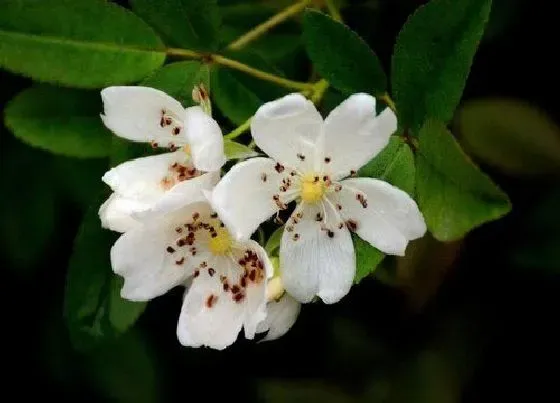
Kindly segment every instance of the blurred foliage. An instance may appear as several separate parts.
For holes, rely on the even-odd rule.
[[[457,29],[481,44],[468,79],[454,63],[472,58],[470,45],[458,50],[450,44],[442,56],[422,47],[433,42],[410,26],[399,36],[399,31],[424,0],[366,0],[337,2],[345,22],[375,53],[384,72],[400,68],[392,57],[393,46],[410,48],[422,63],[440,64],[454,78],[452,92],[466,88],[452,127],[458,144],[445,127],[458,96],[424,98],[402,87],[411,82],[390,80],[399,110],[408,111],[412,125],[423,125],[426,110],[441,120],[429,135],[443,138],[429,154],[448,157],[435,176],[418,174],[435,169],[420,156],[410,160],[416,139],[392,140],[388,150],[363,170],[385,177],[419,196],[430,192],[433,215],[452,210],[478,214],[466,224],[451,218],[446,226],[431,226],[435,235],[411,243],[405,258],[385,257],[374,252],[365,254],[362,280],[345,300],[335,306],[307,305],[289,334],[274,343],[241,342],[224,352],[180,348],[174,333],[182,295],[173,292],[150,303],[134,327],[110,310],[123,302],[117,294],[119,279],[109,276],[107,263],[110,240],[97,243],[83,238],[108,235],[80,225],[88,208],[95,213],[103,172],[121,161],[151,152],[149,147],[114,138],[107,144],[107,131],[92,121],[99,112],[92,92],[53,85],[98,88],[106,85],[139,82],[163,89],[188,105],[193,80],[208,83],[217,115],[224,127],[245,121],[261,102],[287,92],[239,73],[190,61],[170,61],[160,70],[165,58],[157,32],[167,41],[171,26],[174,43],[182,44],[189,29],[170,0],[154,12],[152,2],[120,1],[122,7],[144,5],[146,22],[123,8],[104,1],[36,2],[21,12],[24,2],[2,1],[0,21],[0,98],[5,108],[0,137],[0,165],[4,186],[0,224],[0,259],[6,277],[5,304],[10,369],[6,389],[24,399],[40,392],[43,398],[77,401],[128,402],[185,401],[200,391],[207,400],[433,403],[488,402],[513,400],[546,401],[558,399],[554,367],[559,359],[556,320],[558,306],[560,223],[558,211],[558,109],[556,92],[560,65],[550,46],[557,17],[553,3],[522,0],[494,0],[484,36],[476,23],[464,31],[461,24],[469,14],[450,11],[447,19],[430,22],[440,44],[457,39]],[[299,15],[231,57],[293,79],[308,80],[312,74],[302,38],[302,19]],[[62,315],[68,261],[98,275],[99,281],[76,275],[84,293],[94,292],[105,315],[96,316],[87,311],[86,337],[95,337],[95,324],[115,337],[99,339],[86,351],[76,351]],[[292,2],[221,0],[216,3],[223,20],[218,35],[201,36],[200,49],[218,49]],[[478,226],[463,239],[466,229],[491,214],[479,204],[490,188],[502,213],[507,203],[493,181],[510,196],[513,209],[504,219]],[[408,74],[438,93],[441,76],[412,63]],[[449,174],[460,176],[463,170],[476,170],[474,187],[467,179],[443,190],[435,185]],[[320,108],[327,113],[345,97],[337,87],[330,87]],[[381,159],[393,152],[402,170],[391,172]],[[216,16],[201,15],[197,30],[216,25]],[[35,77],[54,86],[39,85],[10,72]],[[454,197],[466,189],[472,198]],[[214,2],[199,2],[198,7],[214,7]],[[481,166],[484,176],[471,163],[469,156]],[[21,381],[34,382],[33,387],[20,387]],[[84,245],[73,243],[79,232]],[[357,69],[372,64],[366,60]]]

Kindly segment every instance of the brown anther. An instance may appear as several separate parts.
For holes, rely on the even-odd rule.
[[[167,125],[167,126],[172,124],[172,118],[168,117],[165,117],[165,125]]]
[[[158,143],[154,141],[151,142],[151,147],[155,149],[156,148],[158,147]]]
[[[186,240],[184,238],[180,238],[176,241],[176,245],[179,247],[181,247],[185,245],[186,244]]]
[[[174,127],[172,132],[174,136],[175,135],[178,135],[180,133],[181,129],[180,127]]]
[[[248,277],[249,277],[250,281],[254,282],[256,277],[256,270],[251,270]]]
[[[320,178],[319,176],[315,176],[314,179],[314,183],[315,183],[319,182]]]
[[[185,259],[185,257],[183,257],[180,259],[175,261],[176,264],[178,265],[182,265],[184,263]]]
[[[266,173],[262,173],[261,176],[261,178],[262,182],[266,182],[267,180],[267,175]]]
[[[304,155],[300,153],[297,154],[298,159],[301,159],[299,160],[304,161],[305,159],[305,155]]]
[[[357,171],[355,170],[351,170],[350,172],[350,176],[355,176],[357,175]]]
[[[212,294],[210,295],[209,295],[206,301],[206,305],[208,308],[212,308],[215,303],[217,302],[218,298],[218,297]]]
[[[300,237],[301,236],[297,233],[295,233],[292,238],[294,240],[292,241],[297,241]]]
[[[246,288],[247,284],[246,281],[246,277],[243,276],[240,280],[240,284],[242,288]]]
[[[319,222],[323,220],[323,217],[321,213],[319,211],[316,215],[315,219],[318,223]]]
[[[223,290],[227,292],[229,289],[229,284],[227,283],[223,283]]]
[[[328,164],[329,162],[330,164],[331,158],[329,157],[325,157],[324,160],[324,162]]]
[[[323,177],[323,181],[326,182],[328,182],[330,179],[328,175],[324,175]]]
[[[215,270],[212,268],[208,268],[208,273],[211,277],[215,274]]]
[[[327,234],[329,238],[333,238],[334,236],[334,232],[331,230],[327,230]]]
[[[182,228],[180,227],[176,227],[175,230],[177,233],[181,233],[182,232]]]
[[[275,169],[278,173],[282,173],[284,170],[285,169],[284,166],[279,163],[276,163],[275,168]]]
[[[361,204],[363,208],[367,208],[368,204],[366,199],[363,194],[359,193],[357,193],[356,196],[356,200]]]
[[[240,287],[237,285],[233,285],[231,288],[232,293],[235,294],[236,294],[240,292]]]
[[[200,266],[201,268],[205,268],[207,267],[207,263],[208,262],[205,261],[201,262]]]
[[[350,230],[355,232],[357,228],[357,222],[353,220],[347,220],[346,223],[347,228]]]
[[[194,276],[195,278],[199,276],[200,273],[199,270],[195,270],[193,274],[193,278]]]
[[[340,204],[336,204],[337,211],[338,209],[339,211],[342,210],[342,205]]]
[[[242,301],[245,297],[246,296],[242,293],[238,293],[236,294],[235,294],[233,298],[236,303],[238,303]]]
[[[201,215],[197,212],[194,212],[192,216],[193,220],[196,221],[200,216]]]
[[[218,217],[218,214],[214,212],[215,213],[213,213],[209,216],[214,219]]]
[[[166,251],[169,253],[174,253],[175,251],[175,249],[173,247],[169,246],[166,248]]]
[[[163,115],[160,120],[160,127],[163,127],[161,128],[165,127],[165,121]]]
[[[342,185],[340,184],[336,184],[334,189],[335,191],[336,192],[340,192],[338,191],[342,190]]]

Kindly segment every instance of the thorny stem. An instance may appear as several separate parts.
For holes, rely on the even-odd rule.
[[[252,117],[239,126],[224,137],[225,139],[232,140],[238,137],[250,128],[251,121]]]
[[[238,61],[216,54],[206,54],[190,50],[178,48],[169,48],[165,51],[168,55],[182,57],[182,58],[202,60],[208,63],[214,63],[228,67],[245,73],[257,78],[267,81],[273,82],[281,86],[302,91],[313,88],[313,84],[309,83],[294,81],[260,70],[254,68]]]
[[[233,50],[238,50],[267,32],[267,31],[303,10],[312,0],[303,0],[288,7],[271,17],[270,19],[255,27],[228,45],[226,49]]]

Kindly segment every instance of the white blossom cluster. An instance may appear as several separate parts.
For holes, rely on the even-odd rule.
[[[134,301],[148,301],[178,286],[186,288],[177,327],[177,336],[182,345],[223,349],[235,342],[242,328],[246,338],[253,339],[256,333],[267,333],[264,339],[275,339],[286,333],[294,323],[302,305],[317,297],[328,304],[337,302],[350,291],[356,271],[356,260],[351,232],[387,254],[404,255],[408,242],[424,235],[427,227],[415,201],[405,192],[381,180],[356,177],[357,171],[384,148],[397,128],[396,115],[388,108],[377,115],[375,97],[361,93],[350,96],[323,119],[312,102],[299,94],[291,94],[261,106],[251,120],[251,134],[255,143],[268,157],[253,157],[238,163],[223,174],[225,160],[222,130],[204,107],[196,106],[186,108],[162,91],[147,87],[122,86],[105,88],[101,93],[104,105],[103,122],[116,135],[135,142],[150,142],[154,147],[167,148],[168,152],[128,161],[109,170],[102,179],[114,192],[99,209],[102,227],[123,233],[110,250],[113,271],[124,278],[121,297]],[[251,238],[260,224],[284,210],[292,211],[283,229],[277,268],[262,246]]]

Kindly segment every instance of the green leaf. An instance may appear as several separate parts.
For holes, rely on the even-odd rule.
[[[389,143],[377,156],[359,170],[358,176],[378,178],[387,182],[395,186],[413,196],[415,184],[415,165],[413,152],[401,137],[394,136],[390,138]]]
[[[445,122],[450,120],[461,98],[474,56],[483,33],[491,8],[492,0],[433,0],[419,8],[407,21],[398,36],[392,60],[392,86],[400,123],[416,132],[427,118],[433,118]]]
[[[49,250],[55,236],[60,217],[55,195],[53,179],[46,179],[53,177],[52,164],[50,156],[13,140],[7,136],[2,141],[2,147],[0,151],[0,170],[3,174],[2,181],[2,196],[0,200],[0,248],[2,252],[2,260],[9,263],[8,267],[17,270],[17,275],[28,276],[34,274],[37,269],[44,268],[44,263],[49,257]]]
[[[219,42],[221,20],[220,11],[216,0],[131,0],[131,4],[134,11],[163,35],[169,45],[191,49],[213,51],[217,49]]]
[[[23,91],[14,98],[7,106],[5,112],[5,124],[18,138],[30,145],[61,155],[84,158],[95,158],[109,156],[111,136],[109,131],[105,128],[99,116],[102,109],[100,93],[87,91],[45,86],[36,86]]]
[[[113,3],[102,0],[79,1],[71,0],[38,1],[32,0],[8,0],[2,2],[2,11],[0,15],[0,66],[15,73],[19,73],[37,80],[84,88],[99,88],[115,84],[120,84],[138,81],[163,64],[165,57],[163,44],[150,27],[131,12]]]
[[[354,279],[354,283],[357,284],[363,279],[369,275],[375,272],[375,270],[385,257],[385,255],[380,251],[367,242],[363,240],[355,234],[352,234],[356,257],[356,273]]]
[[[452,135],[442,123],[429,119],[423,126],[419,134],[419,149],[417,161],[416,180],[416,186],[418,202],[427,224],[428,228],[437,240],[448,241],[456,240],[461,238],[473,229],[487,222],[498,219],[510,211],[511,207],[508,197],[494,184],[490,178],[479,170],[462,150]]]
[[[354,32],[343,24],[336,21],[324,14],[316,11],[310,11],[305,13],[303,21],[303,39],[308,54],[318,73],[326,79],[336,88],[348,93],[361,92],[366,92],[376,95],[384,93],[386,89],[386,77],[378,58],[363,40]]]
[[[468,102],[457,113],[456,126],[461,143],[467,152],[483,162],[498,168],[509,174],[537,174],[560,173],[560,127],[547,115],[542,111],[522,101],[511,99],[486,99]]]
[[[57,178],[56,183],[57,189],[62,196],[85,212],[91,203],[98,195],[100,179],[107,170],[107,159],[82,159],[62,157],[55,157],[53,163],[53,176]]]
[[[124,300],[119,296],[120,278],[113,274],[110,262],[110,248],[116,239],[117,235],[101,228],[98,213],[99,204],[95,204],[87,211],[74,243],[74,249],[70,259],[67,277],[65,295],[65,316],[70,333],[71,340],[75,347],[81,350],[87,350],[104,341],[113,339],[128,329],[138,318],[145,308],[146,303],[132,302]]]
[[[280,247],[282,237],[284,230],[284,226],[280,226],[271,234],[266,243],[265,248],[267,254],[272,256]]]
[[[243,159],[256,156],[259,154],[249,147],[243,144],[238,143],[228,139],[224,139],[224,151],[226,156],[228,160],[235,159]]]
[[[263,103],[276,99],[286,94],[286,90],[278,87],[276,85],[259,80],[244,73],[224,68],[216,67],[211,71],[211,82],[212,96],[215,103],[220,111],[235,124],[240,125],[250,118]],[[276,74],[281,75],[281,73],[258,55],[251,53],[247,53],[235,52],[235,59],[259,69]]]
[[[158,89],[163,91],[180,102],[185,107],[191,106],[195,104],[192,98],[192,91],[195,85],[203,84],[206,89],[210,91],[210,70],[209,66],[198,61],[186,61],[173,63],[166,65],[144,80],[141,85]]]
[[[116,340],[105,343],[84,357],[84,371],[88,375],[88,379],[99,393],[106,399],[102,400],[118,403],[154,403],[162,401],[161,378],[162,373],[153,347],[143,335],[137,331],[131,331]]]

